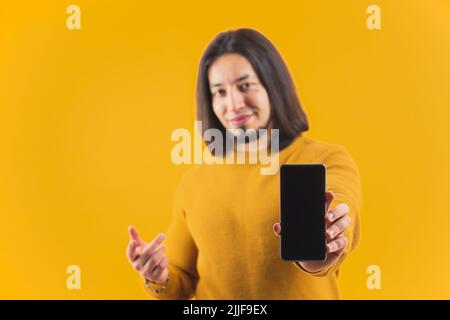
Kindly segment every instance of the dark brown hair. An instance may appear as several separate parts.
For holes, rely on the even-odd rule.
[[[225,138],[226,130],[214,113],[212,106],[212,99],[208,77],[208,71],[213,62],[223,54],[232,53],[240,54],[250,62],[261,83],[267,91],[270,103],[272,128],[279,129],[280,150],[303,132],[309,129],[308,121],[299,101],[293,81],[281,56],[273,44],[262,34],[252,29],[238,29],[218,34],[208,46],[202,57],[200,62],[197,83],[197,119],[202,122],[203,131],[212,128],[220,130]]]

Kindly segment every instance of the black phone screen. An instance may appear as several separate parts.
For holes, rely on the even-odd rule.
[[[297,261],[318,260],[322,261],[326,259],[326,224],[325,220],[326,202],[326,183],[325,179],[326,175],[326,168],[324,164],[283,164],[280,169],[280,212],[281,234],[281,256],[282,260]]]

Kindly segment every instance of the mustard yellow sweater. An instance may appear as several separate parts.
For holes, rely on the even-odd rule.
[[[338,276],[340,267],[343,261],[358,243],[360,231],[361,188],[359,171],[355,163],[345,148],[339,145],[313,139],[302,134],[279,153],[279,163],[324,163],[327,168],[327,190],[333,191],[336,196],[330,208],[342,202],[347,203],[350,208],[351,226],[345,233],[349,241],[347,248],[340,260],[327,270],[316,274],[307,273],[295,263],[280,260],[280,239],[274,235],[272,228],[274,223],[279,221],[279,169],[276,175],[261,175],[259,164],[210,165],[206,164],[196,166],[188,170],[183,177],[175,193],[173,217],[165,241],[170,279],[166,292],[154,293],[147,289],[151,299],[332,299],[339,299]]]

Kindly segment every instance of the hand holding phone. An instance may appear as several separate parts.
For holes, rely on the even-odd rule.
[[[323,165],[323,169],[311,167],[311,164],[306,165],[294,164],[285,166],[292,166],[283,170],[284,164],[280,170],[280,201],[280,216],[285,225],[282,232],[280,222],[273,225],[273,232],[278,236],[283,235],[286,228],[291,236],[287,236],[281,246],[282,258],[288,261],[297,261],[303,268],[310,272],[316,272],[327,268],[336,262],[342,254],[348,243],[348,241],[344,233],[349,227],[351,223],[349,215],[349,207],[346,203],[341,203],[329,210],[334,199],[335,195],[333,191],[328,191],[324,192],[325,204],[324,214],[309,215],[309,218],[313,220],[313,224],[321,226],[324,222],[326,226],[325,239],[326,243],[325,252],[326,258],[322,260],[309,259],[300,252],[297,244],[300,239],[296,239],[292,242],[293,236],[298,236],[298,233],[303,230],[305,235],[314,229],[306,230],[307,223],[303,223],[299,229],[288,227],[288,223],[292,220],[291,227],[302,220],[298,215],[297,210],[291,210],[301,202],[305,203],[302,199],[306,196],[308,191],[312,192],[314,188],[306,187],[312,183],[308,183],[308,179],[319,181],[319,186],[318,190],[325,190],[325,179],[326,167]],[[305,239],[305,243],[309,243],[313,239],[323,242],[322,231],[313,234],[311,238]],[[307,192],[301,197],[295,194],[295,190],[301,190],[301,183],[305,187]],[[316,196],[309,198],[310,201],[320,198],[321,191],[318,191]],[[320,246],[319,250],[315,252],[315,254],[324,256]],[[318,208],[320,206],[319,201],[314,201]],[[310,171],[310,175],[305,175],[306,171]],[[291,243],[285,243],[290,238]],[[303,180],[299,180],[303,173]],[[285,179],[288,175],[291,179]],[[320,173],[324,168],[325,172]],[[314,246],[308,249],[313,250]],[[296,166],[298,170],[293,170]],[[316,213],[323,210],[319,209]],[[294,219],[290,219],[293,215]]]

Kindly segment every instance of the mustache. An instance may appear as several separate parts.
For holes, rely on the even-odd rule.
[[[257,114],[257,108],[252,107],[248,107],[246,111],[243,111],[237,114],[235,114],[231,116],[225,118],[226,121],[230,121],[236,118],[241,116],[245,116],[250,115]]]

